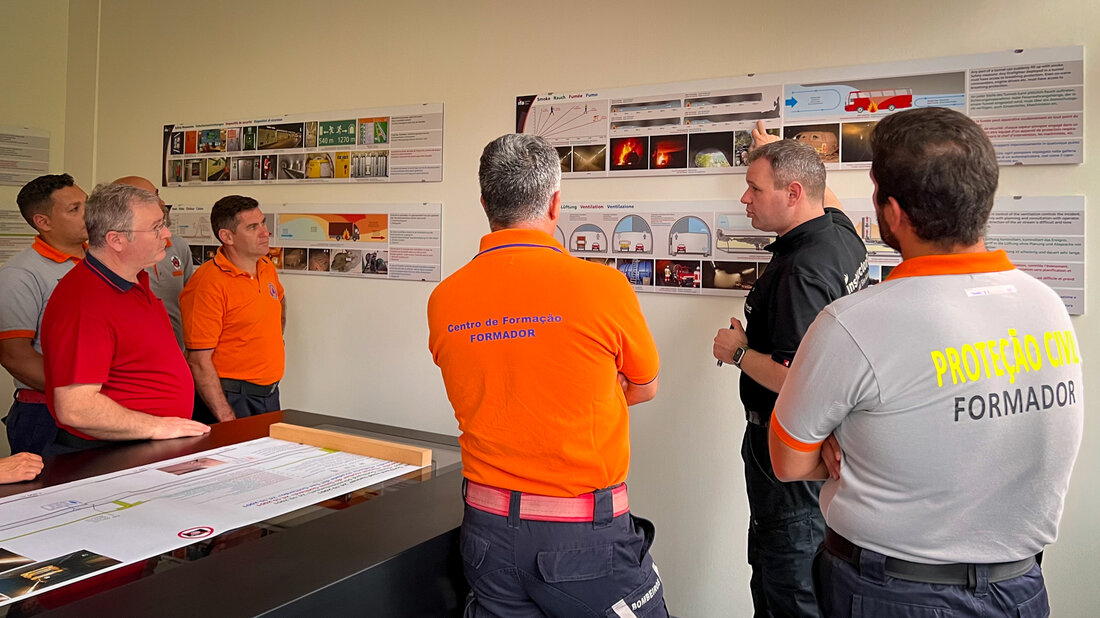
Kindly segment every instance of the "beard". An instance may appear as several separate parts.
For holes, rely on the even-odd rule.
[[[888,246],[894,250],[900,252],[900,244],[886,221],[882,215],[880,208],[876,204],[876,217],[878,224],[881,240]]]

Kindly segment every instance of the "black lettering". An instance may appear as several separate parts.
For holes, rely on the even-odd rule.
[[[974,396],[970,398],[968,406],[968,413],[971,419],[975,420],[979,420],[985,415],[985,400],[980,396]],[[980,402],[980,411],[975,415],[975,401]]]
[[[996,393],[990,393],[989,396],[990,416],[991,418],[995,415],[1000,418],[1001,414],[999,404],[999,395]]]
[[[1054,403],[1054,389],[1050,386],[1045,384],[1041,385],[1042,405],[1042,409],[1049,409]]]
[[[1066,383],[1060,381],[1056,388],[1056,402],[1059,407],[1063,407],[1066,405],[1068,398]]]
[[[1068,383],[1069,405],[1073,405],[1075,402],[1074,383],[1071,379]]]
[[[1039,408],[1039,403],[1038,396],[1035,391],[1034,387],[1029,387],[1028,390],[1027,404],[1024,412],[1030,411],[1034,407],[1037,411]]]
[[[1006,403],[1006,415],[1013,414],[1023,411],[1022,389],[1017,389],[1014,393],[1014,397],[1009,395],[1008,391],[1003,391],[1003,396],[1002,400]]]
[[[955,422],[958,422],[960,413],[964,411],[964,409],[961,404],[965,401],[965,397],[954,397],[954,418]]]

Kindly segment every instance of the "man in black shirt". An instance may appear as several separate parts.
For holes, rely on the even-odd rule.
[[[785,139],[765,144],[748,152],[747,189],[741,199],[754,228],[778,235],[777,240],[766,247],[773,257],[745,301],[746,326],[733,317],[729,328],[718,331],[713,345],[714,358],[741,368],[740,395],[748,420],[742,446],[750,513],[748,556],[753,572],[750,584],[756,616],[819,616],[811,577],[812,559],[824,536],[824,524],[817,501],[821,482],[780,483],[773,475],[768,448],[768,425],[774,405],[802,337],[818,313],[828,304],[867,285],[866,248],[849,219],[836,207],[840,203],[825,185],[825,169],[812,146]],[[769,139],[759,127],[753,134],[757,144]]]

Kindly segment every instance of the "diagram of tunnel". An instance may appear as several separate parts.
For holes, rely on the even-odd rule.
[[[748,226],[748,219],[743,215],[719,214],[717,218],[716,243],[717,250],[728,253],[763,251],[775,238],[772,234],[759,232]]]
[[[568,247],[571,252],[590,253],[606,253],[608,247],[605,233],[599,226],[592,224],[582,224],[572,233]]]
[[[686,216],[677,220],[673,225],[669,234],[669,240],[668,253],[673,256],[684,255],[701,255],[708,258],[711,254],[712,236],[710,228],[701,218],[694,216]]]
[[[615,252],[624,253],[653,253],[653,235],[652,230],[648,222],[638,215],[629,215],[621,220],[616,226],[613,238],[613,248]]]

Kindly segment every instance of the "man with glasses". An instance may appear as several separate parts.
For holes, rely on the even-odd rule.
[[[43,312],[57,282],[84,258],[88,238],[84,220],[86,194],[68,174],[51,174],[38,177],[25,185],[16,197],[20,213],[38,234],[32,246],[12,258],[0,271],[0,364],[13,376],[16,389],[12,406],[6,419],[7,437],[12,453],[27,452],[40,454],[53,442],[57,429],[46,405],[41,338]]]
[[[275,268],[268,256],[270,234],[258,202],[250,197],[231,195],[217,201],[211,211],[211,225],[222,244],[214,258],[198,268],[180,296],[187,357],[200,399],[196,401],[195,418],[208,422],[226,421],[281,409],[278,389],[285,367],[285,350],[283,340],[286,306],[284,292]]]
[[[149,274],[150,286],[155,295],[163,301],[169,316],[178,345],[183,350],[183,338],[181,314],[179,304],[179,295],[195,269],[189,245],[184,239],[172,233],[167,241],[166,256],[145,271]],[[142,189],[155,195],[164,213],[166,224],[170,226],[169,211],[155,186],[147,179],[137,176],[127,176],[115,180],[113,184],[124,184]]]
[[[164,257],[168,232],[157,196],[129,185],[99,185],[88,199],[85,214],[89,243],[86,258],[57,284],[43,315],[42,344],[45,367],[46,402],[58,425],[57,437],[44,453],[50,455],[91,448],[119,440],[160,439],[200,435],[210,430],[206,425],[192,421],[193,391],[184,357],[177,346],[164,305],[151,291],[146,269]]]

